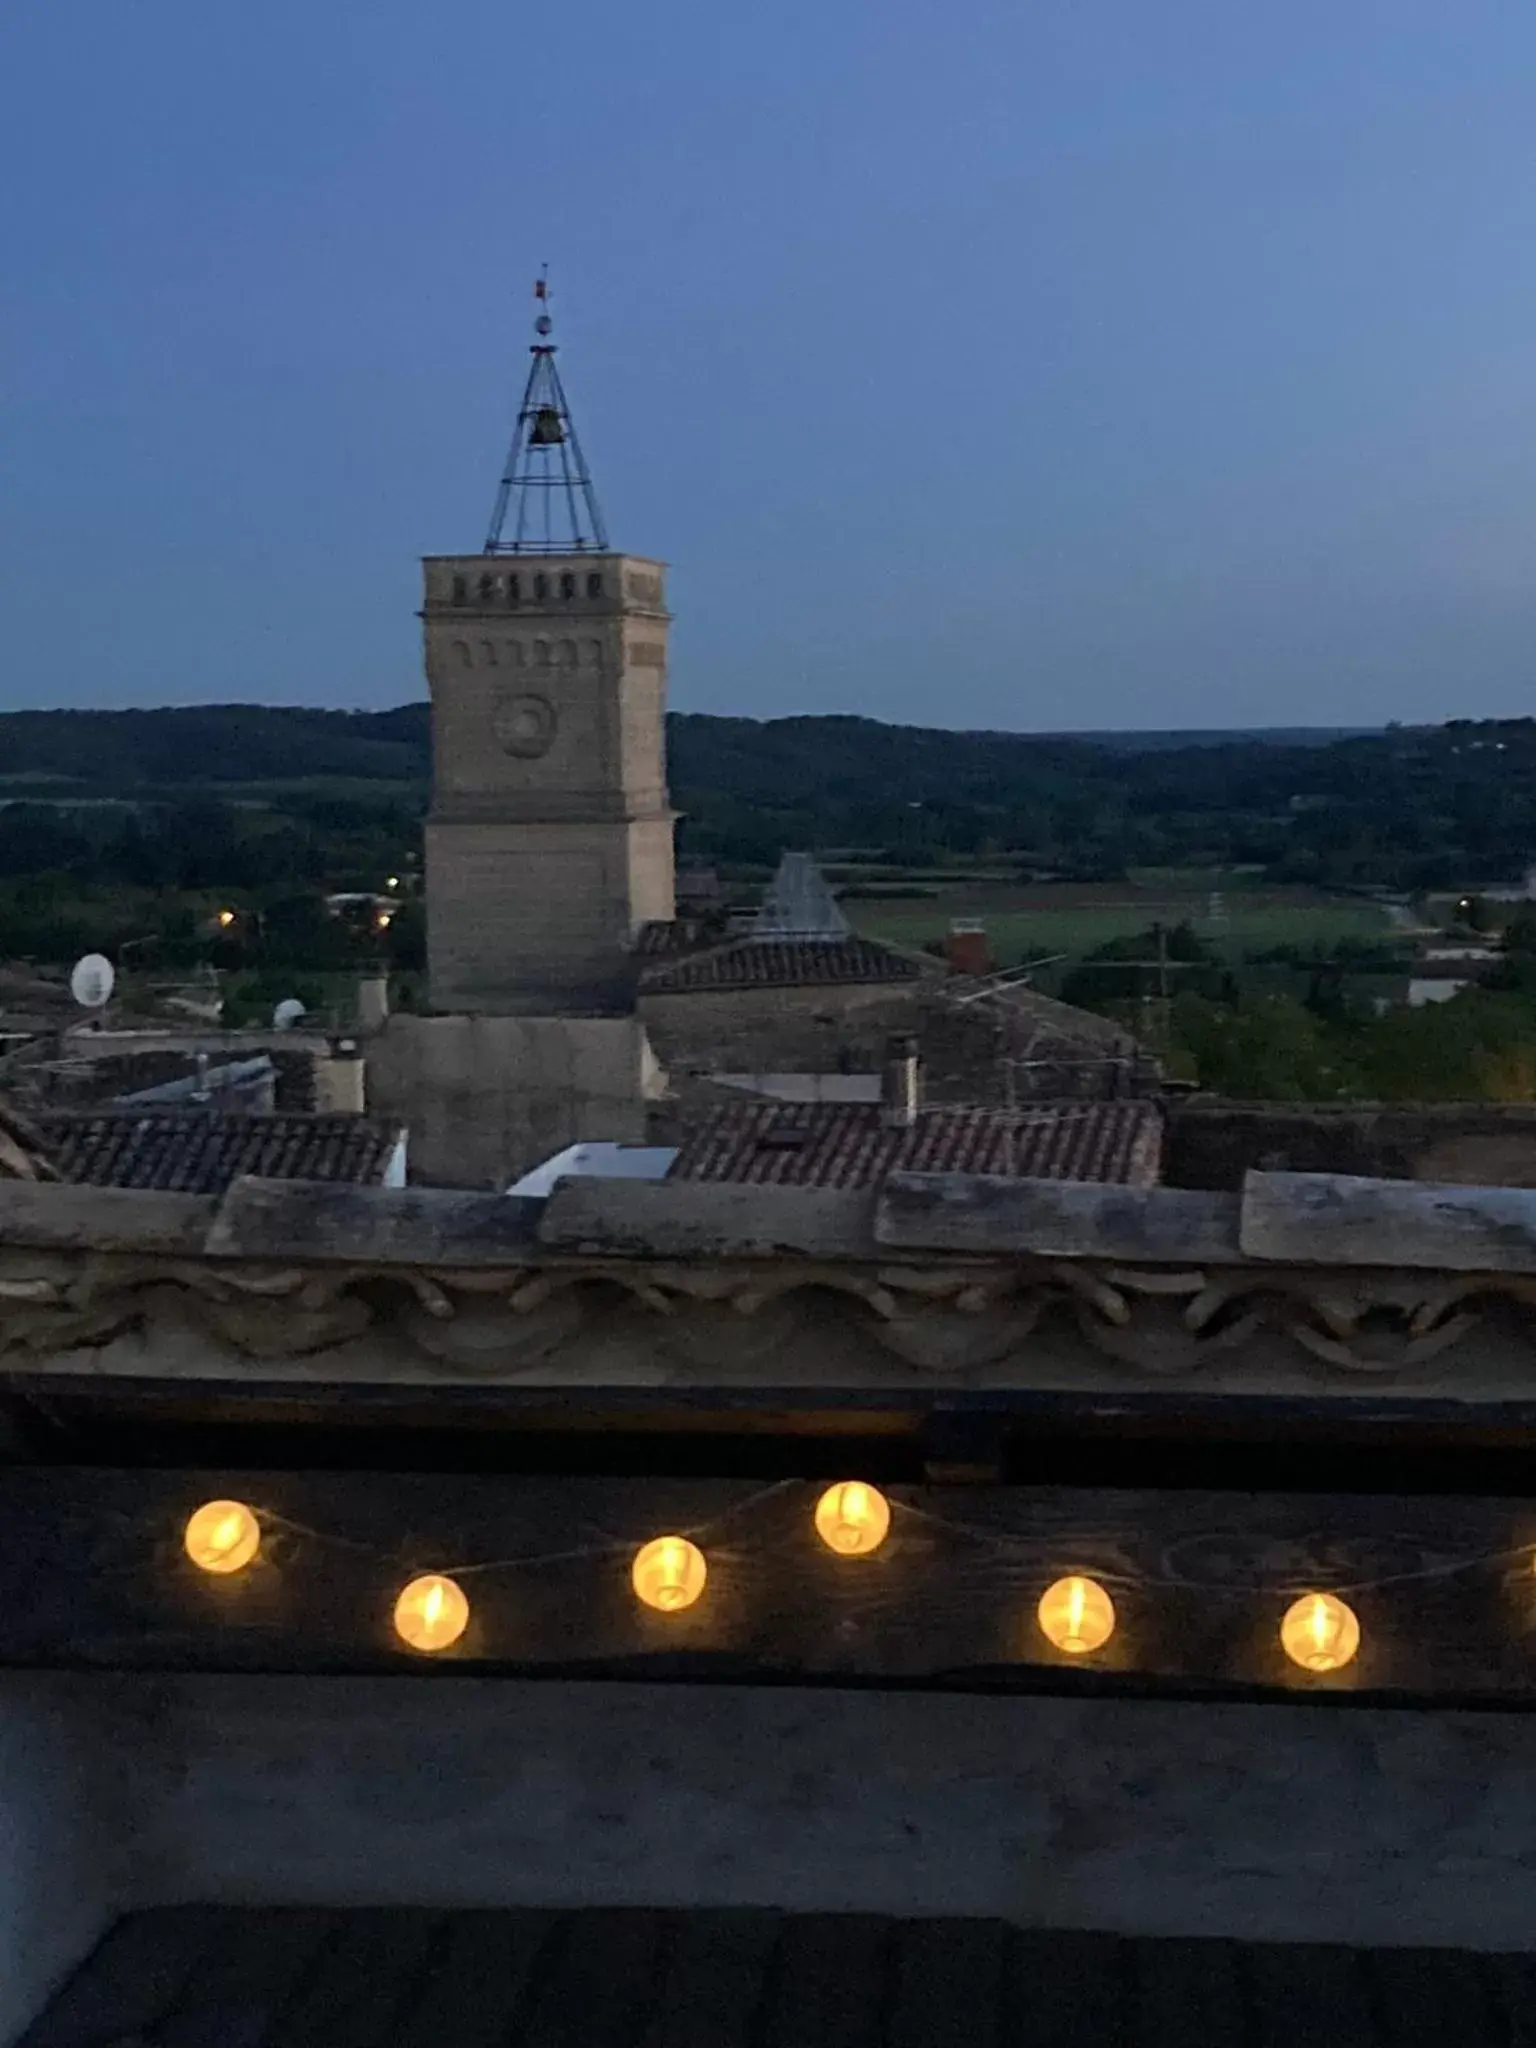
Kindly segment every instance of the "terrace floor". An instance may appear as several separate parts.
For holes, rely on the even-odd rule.
[[[1536,1955],[1142,1939],[1018,1929],[998,1921],[790,1915],[748,1911],[340,1911],[180,1907],[123,1918],[23,2039],[22,2048],[577,2048],[1001,2048],[1323,2048],[1487,2048],[1536,2043]]]

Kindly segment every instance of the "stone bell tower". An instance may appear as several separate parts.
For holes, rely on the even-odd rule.
[[[434,1010],[487,1015],[600,1016],[626,1009],[631,995],[631,942],[642,923],[674,915],[673,821],[666,788],[664,724],[669,620],[662,563],[611,550],[558,373],[547,308],[541,303],[530,373],[485,547],[479,554],[427,558],[423,612],[426,668],[432,701],[433,784],[425,841],[430,999]]]

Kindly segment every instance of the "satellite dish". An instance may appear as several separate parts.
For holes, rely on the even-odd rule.
[[[115,970],[110,960],[97,952],[81,957],[73,968],[70,979],[71,993],[78,1004],[87,1009],[98,1009],[104,1006],[111,996],[115,981]]]
[[[294,996],[278,1001],[272,1013],[272,1026],[278,1030],[288,1030],[307,1014],[305,1004]]]

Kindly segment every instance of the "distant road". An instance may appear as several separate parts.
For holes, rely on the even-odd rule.
[[[1183,748],[1249,744],[1272,745],[1278,747],[1324,747],[1343,740],[1379,736],[1387,728],[1373,727],[1317,728],[1308,727],[1213,730],[1179,730],[1076,732],[1041,734],[1036,737],[1083,742],[1122,752],[1174,751]]]
[[[1409,903],[1402,901],[1388,901],[1383,906],[1387,916],[1394,928],[1403,933],[1419,935],[1435,932],[1440,928],[1432,924],[1426,924],[1417,916]]]

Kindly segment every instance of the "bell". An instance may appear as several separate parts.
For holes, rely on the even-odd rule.
[[[564,440],[563,428],[558,411],[552,407],[545,406],[537,409],[529,437],[529,446],[559,446]]]

